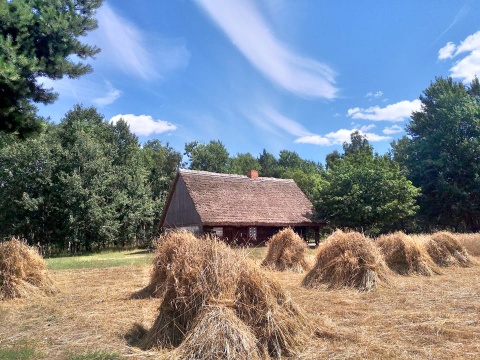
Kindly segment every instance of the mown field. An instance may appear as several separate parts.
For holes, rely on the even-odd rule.
[[[442,269],[443,274],[430,277],[414,276],[407,277],[395,276],[389,285],[367,293],[350,290],[327,291],[306,289],[300,286],[304,274],[268,272],[269,276],[278,280],[290,293],[294,301],[303,307],[317,327],[316,333],[298,355],[298,359],[480,359],[480,265],[467,268],[456,267]],[[58,291],[54,296],[35,299],[19,299],[0,302],[0,359],[172,359],[172,351],[144,351],[128,343],[139,325],[149,329],[157,314],[159,299],[131,299],[131,294],[148,284],[151,267],[152,254],[137,250],[69,258],[47,259],[50,272]],[[248,256],[258,262],[265,256],[266,248],[248,249]],[[467,246],[480,263],[479,243],[473,242]],[[315,258],[313,249],[309,255],[311,262]]]

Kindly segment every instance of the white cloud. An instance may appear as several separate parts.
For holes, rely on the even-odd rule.
[[[375,92],[368,92],[365,97],[370,98],[377,98],[377,99],[383,96],[383,92],[381,91],[377,91]]]
[[[121,119],[128,123],[132,132],[139,136],[148,136],[152,134],[158,134],[170,131],[174,131],[178,128],[174,125],[164,120],[155,120],[149,115],[120,114],[113,116],[109,121],[114,124]]]
[[[303,56],[299,55],[292,51],[273,35],[272,31],[258,8],[256,3],[251,0],[232,0],[228,1],[206,0],[195,0],[199,5],[224,32],[247,59],[264,75],[276,84],[295,94],[310,97],[317,97],[331,99],[336,97],[337,90],[334,84],[334,71],[327,65]]]
[[[363,135],[365,135],[370,142],[376,142],[383,141],[392,139],[388,136],[382,136],[368,131],[375,126],[369,125],[364,127],[359,128],[347,129],[341,129],[334,132],[331,132],[325,135],[309,135],[301,137],[295,140],[295,143],[302,143],[318,145],[322,146],[341,145],[345,142],[349,142],[351,133],[355,131],[359,131]]]
[[[451,42],[447,43],[444,47],[440,49],[438,59],[442,60],[455,58],[461,55],[463,56],[461,59],[456,61],[450,69],[451,75],[454,78],[458,78],[465,82],[469,82],[474,79],[475,75],[480,76],[480,30],[464,39],[459,45],[457,45]]]
[[[98,11],[97,18],[99,25],[98,30],[92,33],[93,43],[98,45],[103,51],[98,55],[99,60],[108,61],[108,66],[114,66],[121,69],[124,72],[141,78],[145,80],[151,80],[160,78],[167,72],[172,71],[187,65],[189,61],[190,54],[183,44],[175,44],[175,41],[154,39],[151,35],[143,32],[134,24],[117,14],[106,2]]]
[[[264,119],[268,120],[272,124],[281,129],[292,135],[299,136],[304,136],[310,133],[302,126],[302,125],[295,121],[281,114],[273,108],[265,107],[262,112],[264,116]]]
[[[452,58],[454,54],[456,47],[456,46],[454,43],[450,42],[448,42],[445,46],[440,49],[438,53],[438,59],[443,60],[443,59]]]
[[[121,94],[120,90],[116,89],[108,82],[106,82],[107,87],[108,89],[108,93],[104,96],[93,99],[93,103],[100,107],[104,106],[109,105],[114,102],[119,98]]]
[[[376,121],[402,121],[411,116],[412,111],[419,111],[421,107],[421,101],[417,99],[412,101],[401,101],[397,103],[388,105],[386,107],[382,108],[378,106],[370,107],[365,109],[357,107],[349,109],[346,114],[354,119],[360,119]]]
[[[398,125],[392,125],[392,126],[384,128],[382,132],[387,135],[390,135],[399,133],[404,131],[402,127]]]

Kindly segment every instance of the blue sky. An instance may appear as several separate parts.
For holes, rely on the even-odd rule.
[[[40,107],[40,113],[57,123],[75,103],[96,107],[109,122],[123,117],[142,142],[155,137],[183,152],[185,143],[196,140],[204,143],[219,139],[232,155],[249,152],[257,157],[264,148],[276,156],[282,148],[297,152],[302,158],[324,162],[326,154],[340,147],[354,129],[365,134],[378,153],[387,152],[391,141],[402,136],[411,112],[420,108],[419,96],[437,76],[452,76],[455,80],[467,82],[480,73],[480,2],[475,0],[331,1],[296,0],[182,0],[138,1],[106,1],[96,14],[100,26],[83,40],[101,47],[102,52],[89,62],[95,71],[79,79],[42,80],[47,87],[52,87],[61,95],[55,104]]]

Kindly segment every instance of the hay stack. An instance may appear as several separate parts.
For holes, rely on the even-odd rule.
[[[308,269],[308,264],[305,257],[308,246],[304,240],[290,228],[287,228],[280,231],[271,237],[267,243],[268,251],[266,256],[262,263],[263,266],[280,271],[290,270],[296,272],[302,272]]]
[[[428,253],[436,264],[443,267],[455,266],[457,265],[465,267],[473,265],[475,263],[470,258],[468,253],[464,246],[461,245],[454,235],[448,232],[436,232],[430,236],[430,237],[426,242],[426,248]]]
[[[214,359],[237,360],[256,360],[265,359],[266,355],[256,338],[248,326],[238,318],[233,309],[220,305],[212,305],[204,307],[198,316],[192,328],[178,349],[179,358],[187,360],[207,360]]]
[[[144,288],[132,295],[132,298],[143,298],[154,297],[161,298],[166,290],[165,286],[167,278],[171,273],[170,270],[172,265],[178,256],[182,256],[188,249],[192,249],[196,246],[198,241],[195,237],[192,232],[184,230],[177,231],[174,231],[163,234],[159,239],[155,241],[155,256],[149,284]]]
[[[199,336],[197,326],[210,326],[207,319],[201,319],[212,307],[216,309],[214,314],[217,318],[227,316],[218,322],[227,322],[223,336],[228,342],[240,335],[229,327],[239,321],[245,325],[239,329],[247,328],[255,337],[260,353],[268,351],[271,356],[278,357],[292,354],[300,343],[308,327],[306,318],[293,304],[277,283],[267,278],[239,253],[213,238],[196,239],[193,246],[178,246],[174,259],[167,267],[166,276],[162,278],[164,282],[158,287],[164,289],[158,317],[142,342],[142,348],[161,348],[182,346],[181,352],[191,354],[190,348],[195,348],[194,339]],[[208,348],[202,348],[201,353],[216,352],[223,345],[213,342]],[[217,310],[220,305],[229,310]],[[184,346],[185,338],[191,339]],[[243,336],[248,338],[250,333],[246,332]],[[235,314],[236,319],[232,320],[231,314]],[[218,337],[217,342],[223,341]]]
[[[367,291],[375,289],[382,282],[386,282],[390,271],[384,261],[379,251],[372,242],[363,235],[357,232],[345,232],[338,230],[331,234],[327,239],[318,249],[316,263],[312,269],[303,280],[302,285],[306,287],[317,288],[325,286],[329,289],[337,289],[345,287],[351,287],[363,291]]]
[[[37,296],[41,295],[54,293],[53,283],[48,276],[45,262],[41,256],[35,250],[16,238],[12,238],[11,240],[0,243],[0,300]]]
[[[409,236],[402,232],[394,232],[396,233],[380,236],[376,242],[384,257],[386,264],[395,272],[401,275],[408,275],[417,274],[426,276],[430,276],[441,273],[438,268],[429,255],[424,246],[423,243]]]

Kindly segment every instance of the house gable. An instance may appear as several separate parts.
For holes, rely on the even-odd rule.
[[[165,207],[166,207],[163,218],[161,222],[161,226],[167,228],[172,228],[193,227],[197,226],[201,229],[201,220],[184,181],[181,176],[177,175]]]

